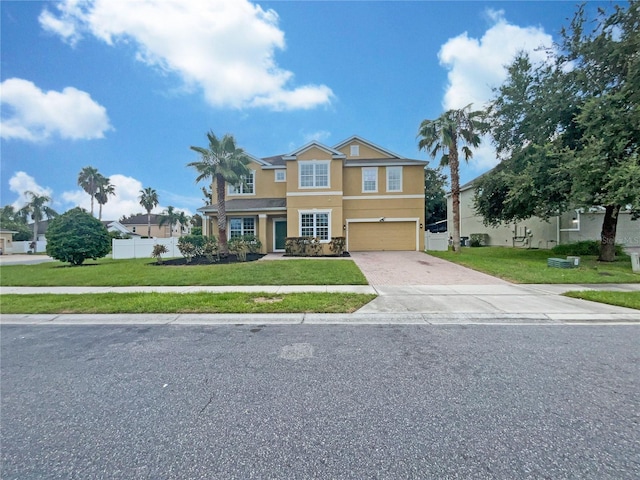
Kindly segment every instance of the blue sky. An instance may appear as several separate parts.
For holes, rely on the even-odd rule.
[[[472,103],[479,108],[491,97],[491,89],[504,79],[504,67],[519,49],[541,58],[540,46],[550,47],[575,10],[575,2],[296,1],[250,2],[243,0],[90,0],[61,2],[1,1],[1,134],[0,205],[23,206],[25,190],[51,195],[54,208],[61,213],[77,205],[89,209],[89,198],[76,184],[79,169],[90,164],[110,178],[118,193],[103,207],[105,220],[143,211],[138,202],[139,190],[150,186],[159,192],[158,212],[170,205],[193,214],[203,203],[200,186],[194,183],[195,173],[184,165],[198,158],[189,145],[206,146],[206,132],[231,133],[245,150],[258,158],[285,153],[315,139],[332,146],[355,134],[408,158],[428,159],[417,147],[416,134],[421,120],[437,118],[444,110]],[[469,165],[462,167],[462,182],[470,180],[497,163],[489,143],[485,142]],[[589,2],[587,8],[610,7],[610,2]]]

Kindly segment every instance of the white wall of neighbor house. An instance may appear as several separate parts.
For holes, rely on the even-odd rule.
[[[488,246],[510,246],[547,249],[553,248],[557,244],[564,244],[587,240],[599,240],[603,221],[603,212],[589,212],[585,213],[580,210],[570,210],[557,217],[552,217],[547,221],[534,217],[515,223],[504,224],[497,227],[485,226],[482,221],[482,217],[476,213],[473,204],[473,188],[460,193],[460,227],[461,237],[469,237],[473,234],[478,233],[488,235]],[[616,242],[628,247],[640,247],[640,220],[633,220],[630,212],[621,212],[618,220]],[[452,230],[453,219],[452,212],[452,200],[449,195],[447,207],[449,235]]]

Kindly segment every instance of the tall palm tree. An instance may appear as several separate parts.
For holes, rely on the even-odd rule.
[[[433,159],[441,153],[440,166],[449,166],[451,186],[453,222],[452,230],[453,247],[455,252],[460,252],[460,199],[459,160],[458,143],[463,143],[462,152],[466,163],[472,158],[473,153],[470,147],[477,148],[480,143],[480,133],[484,130],[483,111],[471,111],[471,104],[463,108],[448,110],[435,120],[425,120],[421,123],[418,134],[419,140],[419,150],[425,150]]]
[[[150,218],[151,210],[157,206],[159,202],[158,197],[156,190],[150,187],[140,190],[141,196],[140,194],[139,201],[140,205],[147,211],[148,219],[148,233],[147,237],[151,239],[151,225]]]
[[[166,211],[161,215],[158,225],[161,226],[168,223],[170,228],[170,236],[173,237],[173,227],[179,220],[179,214],[175,210],[174,206],[168,206]]]
[[[33,233],[33,242],[35,243],[34,252],[37,250],[38,223],[45,217],[48,219],[59,215],[56,211],[47,205],[52,199],[46,195],[40,195],[31,191],[27,191],[24,193],[30,197],[30,201],[20,210],[26,215],[30,215],[34,222]]]
[[[109,178],[100,175],[98,186],[95,196],[95,198],[99,205],[99,220],[101,220],[102,214],[102,208],[104,204],[106,204],[110,195],[113,196],[115,195],[115,185],[111,184]]]
[[[94,200],[98,187],[101,178],[102,176],[95,167],[87,166],[82,169],[79,173],[77,183],[84,191],[90,195],[91,201],[91,215],[94,216]]]
[[[207,135],[209,142],[208,148],[192,146],[190,148],[201,155],[200,161],[188,163],[187,166],[195,168],[198,173],[195,183],[208,179],[212,187],[215,179],[215,184],[217,203],[217,218],[220,253],[224,256],[228,255],[227,236],[227,225],[225,194],[225,183],[237,185],[250,175],[250,171],[247,166],[251,160],[244,150],[236,146],[235,138],[229,134],[225,134],[221,140],[211,131]]]
[[[188,215],[186,215],[184,211],[180,211],[178,215],[178,222],[180,225],[180,236],[182,236],[185,226],[187,226],[191,219]]]

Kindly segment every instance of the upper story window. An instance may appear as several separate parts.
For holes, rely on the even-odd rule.
[[[386,167],[387,192],[402,192],[402,166],[393,166],[391,167]]]
[[[378,192],[378,168],[374,167],[369,167],[367,168],[362,168],[362,192]]]
[[[286,180],[286,170],[282,169],[278,169],[274,171],[275,173],[275,182],[285,182]]]
[[[359,145],[351,145],[350,148],[350,156],[355,157],[359,156]]]
[[[299,162],[299,188],[316,188],[329,187],[329,161],[305,161],[303,162]]]
[[[255,194],[255,171],[252,170],[250,175],[248,178],[244,178],[244,182],[237,186],[228,185],[228,195],[251,195]]]

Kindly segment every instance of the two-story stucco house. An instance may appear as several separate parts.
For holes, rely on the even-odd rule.
[[[288,154],[264,158],[251,158],[251,177],[239,189],[227,184],[226,205],[229,237],[251,234],[259,237],[265,252],[284,251],[286,237],[308,236],[320,238],[327,245],[333,237],[346,237],[347,251],[380,250],[422,250],[424,246],[424,175],[425,161],[404,158],[357,136],[354,136],[330,148],[316,141],[307,144]],[[217,235],[217,204],[199,208],[203,216],[203,235]],[[212,198],[216,199],[215,186],[213,193]]]

